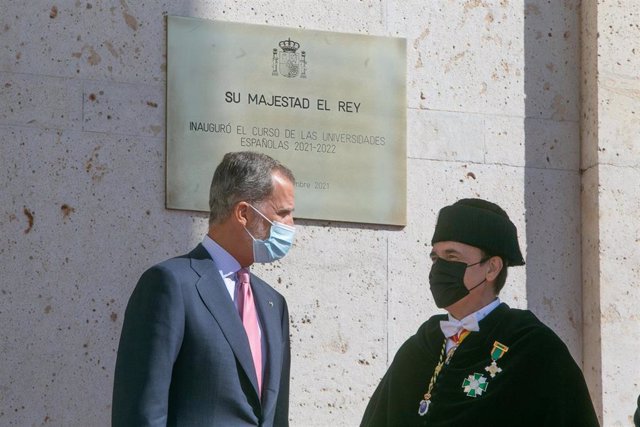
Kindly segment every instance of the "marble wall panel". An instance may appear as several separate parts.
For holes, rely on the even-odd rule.
[[[526,171],[525,190],[526,226],[527,249],[529,254],[527,258],[527,286],[526,299],[528,308],[563,339],[578,364],[582,365],[582,328],[581,248],[580,177],[579,171],[548,170],[529,168]]]
[[[580,127],[578,122],[531,119],[526,119],[515,117],[428,111],[411,109],[408,113],[408,156],[412,158],[497,164],[545,169],[578,170],[580,162]]]
[[[430,111],[411,109],[408,114],[407,153],[409,158],[454,161],[466,161],[479,163],[484,161],[485,141],[485,117],[481,115],[447,112]]]
[[[83,93],[83,130],[87,131],[120,134],[136,135],[165,138],[165,86],[154,86],[126,84],[117,84],[89,81],[84,84]]]
[[[6,360],[20,361],[19,365],[2,364],[2,377],[7,379],[8,388],[2,402],[0,424],[37,424],[48,418],[55,425],[86,425],[91,420],[99,425],[108,425],[113,368],[123,313],[129,295],[142,271],[153,262],[185,252],[201,234],[206,220],[195,215],[164,210],[163,181],[163,143],[162,139],[109,136],[83,132],[45,131],[33,128],[0,127],[2,164],[8,165],[0,175],[3,190],[0,226],[2,236],[0,274],[3,278],[0,321],[11,327],[3,339]],[[88,395],[92,405],[83,404]]]
[[[623,75],[600,71],[600,100],[598,117],[601,124],[607,124],[604,126],[600,126],[598,132],[598,158],[601,163],[622,166],[640,167],[640,80],[637,74],[631,75]],[[637,45],[637,49],[640,50],[640,41]]]
[[[583,51],[585,100],[583,134],[583,167],[586,168],[583,193],[584,225],[588,252],[585,253],[583,273],[585,290],[588,297],[585,301],[585,351],[587,380],[595,393],[595,401],[603,425],[631,425],[637,397],[640,392],[640,381],[635,368],[638,364],[640,320],[637,315],[637,266],[640,260],[637,213],[640,198],[634,184],[638,179],[638,121],[636,117],[640,102],[637,72],[639,50],[637,16],[640,6],[637,2],[607,3],[588,1],[582,6],[584,44]]]
[[[464,2],[452,4],[442,1],[430,2],[404,2],[397,8],[389,9],[390,31],[408,35],[408,99],[410,107],[454,111],[479,112],[561,120],[577,120],[579,109],[579,83],[576,77],[580,70],[580,44],[579,1],[551,2],[530,1],[526,2]]]
[[[153,83],[164,79],[166,68],[163,49],[164,25],[163,13],[167,10],[165,2],[142,3],[127,1],[104,1],[100,0],[78,1],[66,0],[58,3],[37,3],[26,9],[21,2],[4,2],[0,26],[3,36],[3,43],[0,49],[0,66],[3,71],[26,73],[38,72],[47,75],[94,79],[102,79]]]
[[[640,224],[637,219],[637,214],[640,210],[640,195],[637,190],[630,190],[628,182],[640,182],[640,170],[635,168],[601,165],[599,173],[600,193],[600,242],[601,264],[600,287],[601,356],[602,364],[601,380],[604,392],[602,397],[603,425],[629,425],[640,390],[640,376],[637,368],[640,364],[640,317],[638,313],[640,270]]]
[[[606,3],[598,5],[598,19],[597,24],[599,32],[598,41],[599,56],[598,65],[601,71],[613,73],[618,76],[630,78],[637,77],[640,60],[638,53],[640,30],[638,23],[638,17],[640,13],[640,3],[636,1],[628,1],[623,3],[613,4]]]
[[[79,129],[82,112],[81,108],[82,90],[79,82],[71,79],[52,78],[45,76],[26,74],[0,73],[0,124],[20,125],[33,127],[62,129],[66,128]]]
[[[41,3],[26,9],[21,2],[3,2],[3,13],[0,17],[0,32],[3,42],[0,48],[0,71],[31,74],[35,70],[45,75],[152,84],[166,80],[166,15],[186,16],[251,23],[381,35],[385,35],[385,3],[380,1],[351,2],[344,0],[328,3],[305,0],[293,7],[287,3],[268,1],[253,2],[188,0],[147,2],[143,3],[126,0],[67,0],[57,3]]]
[[[408,157],[440,160],[498,164],[547,169],[578,170],[580,161],[579,152],[580,129],[577,122],[530,119],[502,116],[495,116],[416,110],[409,110]]]
[[[580,22],[580,0],[567,0],[554,2],[536,1],[526,1],[520,4],[524,11],[524,84],[526,100],[526,117],[564,121],[578,121],[580,112],[580,81],[581,61],[580,38],[581,29]]]
[[[215,9],[216,19],[223,19],[260,24],[342,32],[389,36],[386,21],[388,9],[395,7],[386,0],[367,0],[355,2],[347,0],[340,0],[328,2],[320,2],[312,0],[303,0],[296,3],[294,8],[289,3],[269,1],[259,1],[251,3],[241,4],[231,0],[221,2],[220,7]]]
[[[578,122],[534,119],[527,119],[498,116],[493,116],[486,119],[485,158],[488,163],[492,163],[543,169],[555,169],[577,171],[580,165],[580,127]]]
[[[506,1],[494,2],[451,2],[443,0],[426,2],[414,0],[396,3],[388,11],[390,35],[401,35],[407,38],[408,71],[407,80],[408,104],[410,108],[495,114],[522,115],[524,108],[524,43],[522,30],[524,17],[523,3]]]
[[[637,17],[640,13],[640,4],[636,2],[629,2],[624,9],[604,4],[598,8],[598,28],[600,37],[598,39],[598,86],[599,90],[598,109],[598,118],[600,125],[598,131],[598,158],[601,163],[614,165],[640,167],[640,81],[637,70],[640,66],[640,30]]]
[[[598,160],[598,96],[599,90],[597,82],[598,70],[598,21],[597,0],[584,0],[580,8],[581,20],[581,94],[581,167],[584,171],[595,165]]]

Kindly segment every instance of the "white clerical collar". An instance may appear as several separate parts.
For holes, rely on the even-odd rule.
[[[241,267],[238,261],[216,242],[207,235],[205,235],[202,244],[215,262],[218,268],[220,275],[224,278],[231,277],[235,282],[235,274]]]

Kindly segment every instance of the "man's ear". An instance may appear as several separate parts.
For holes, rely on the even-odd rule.
[[[242,201],[235,204],[232,211],[232,216],[236,222],[240,224],[245,228],[249,222],[248,215],[249,206],[247,202]]]
[[[491,282],[495,281],[498,276],[504,267],[504,265],[501,257],[497,256],[494,256],[489,259],[487,263],[488,265],[488,269],[486,275],[486,279]]]

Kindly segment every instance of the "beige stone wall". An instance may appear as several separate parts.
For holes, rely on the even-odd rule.
[[[264,1],[254,2],[186,0],[149,2],[78,0],[49,3],[0,0],[0,312],[0,425],[109,425],[113,365],[126,302],[140,274],[153,263],[187,251],[200,240],[207,227],[206,215],[164,209],[164,140],[166,61],[166,14],[407,38],[408,224],[403,228],[299,220],[295,248],[283,262],[254,269],[287,297],[290,306],[293,355],[291,417],[293,426],[357,425],[367,400],[401,343],[429,316],[437,313],[427,286],[429,244],[438,209],[462,197],[485,197],[505,207],[517,225],[528,266],[513,269],[502,299],[514,307],[529,308],[563,338],[580,364],[584,358],[592,392],[607,425],[626,425],[638,388],[639,320],[633,308],[638,299],[638,198],[633,189],[638,181],[637,54],[626,40],[637,40],[637,5],[631,1],[605,7],[590,1],[422,1]]]
[[[640,2],[628,2],[614,5],[606,2],[583,2],[582,43],[583,82],[582,161],[583,174],[582,202],[584,315],[584,370],[597,407],[601,411],[603,426],[633,425],[632,416],[640,390],[640,319],[638,315],[640,260],[640,224],[637,214],[640,210],[637,184],[640,180],[640,121],[637,116],[640,112],[640,28],[639,24]]]

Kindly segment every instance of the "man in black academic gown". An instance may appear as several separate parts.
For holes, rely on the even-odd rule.
[[[498,205],[479,199],[463,199],[440,210],[432,242],[430,286],[436,305],[449,313],[430,317],[400,348],[387,372],[371,398],[360,426],[445,426],[449,427],[548,426],[598,426],[598,421],[581,371],[560,338],[529,311],[510,308],[496,297],[506,281],[507,267],[525,265],[518,243],[516,227]]]

